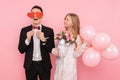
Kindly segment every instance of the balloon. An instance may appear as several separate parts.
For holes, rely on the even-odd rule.
[[[102,52],[102,56],[107,59],[114,59],[118,57],[119,55],[119,51],[116,46],[112,43],[108,46],[108,48]]]
[[[95,48],[97,50],[101,51],[107,48],[109,45],[111,41],[109,36],[105,33],[98,33],[98,35],[97,33],[93,39],[92,44],[93,48]]]
[[[83,54],[82,58],[83,62],[86,66],[93,67],[97,66],[99,63],[101,59],[100,53],[95,50],[91,47],[92,48],[88,48]]]
[[[80,30],[80,34],[83,40],[84,39],[86,41],[91,42],[96,33],[93,27],[89,26],[84,26],[86,27],[82,27]]]

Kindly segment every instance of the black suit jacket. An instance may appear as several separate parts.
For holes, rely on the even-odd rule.
[[[44,26],[42,24],[42,31],[44,34],[46,38],[47,36],[47,40],[45,45],[41,44],[44,42],[40,41],[40,43],[41,53],[43,65],[47,71],[51,70],[52,66],[50,58],[50,54],[48,53],[51,53],[52,48],[54,48],[55,47],[54,42],[54,33],[52,29]],[[33,41],[33,37],[32,37],[29,45],[27,46],[25,43],[26,35],[28,31],[32,30],[32,25],[31,25],[29,26],[28,26],[24,28],[22,28],[20,35],[18,49],[20,52],[21,53],[25,53],[24,66],[25,69],[29,69],[31,65],[32,61],[33,53],[33,43],[34,45]]]

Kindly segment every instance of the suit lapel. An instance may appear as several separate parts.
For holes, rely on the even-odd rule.
[[[41,27],[41,32],[45,33],[44,28],[43,24],[42,26],[41,24],[42,29]],[[40,40],[40,44],[43,45],[41,43],[43,42]]]
[[[42,45],[42,41],[40,39],[40,45],[41,55],[43,58],[43,52]],[[42,29],[41,27],[41,32],[45,33],[44,32],[44,27],[45,26],[41,25]]]
[[[42,28],[41,29],[42,32],[44,32],[44,27],[45,26],[41,25]]]
[[[32,29],[32,25],[30,25],[28,29],[28,31],[31,31]],[[32,45],[34,45],[33,38],[33,37],[32,35],[31,41]]]

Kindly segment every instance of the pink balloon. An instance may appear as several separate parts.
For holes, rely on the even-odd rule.
[[[84,53],[82,57],[83,62],[86,66],[93,67],[97,66],[99,63],[101,59],[100,53],[95,50],[92,48],[88,48]]]
[[[96,33],[93,27],[89,26],[84,26],[86,27],[82,27],[80,30],[80,34],[83,40],[84,39],[86,41],[91,42]]]
[[[111,43],[108,48],[104,51],[102,52],[102,56],[107,59],[114,59],[118,57],[119,55],[119,51],[115,45]]]
[[[97,50],[101,51],[107,48],[109,45],[111,41],[109,36],[105,33],[99,33],[96,35],[95,36],[93,39],[92,44],[93,48],[95,48]]]

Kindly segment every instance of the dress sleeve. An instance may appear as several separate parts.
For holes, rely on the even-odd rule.
[[[60,41],[56,41],[55,44],[55,48],[52,49],[52,54],[56,56],[58,56],[58,48],[57,50],[58,42]]]
[[[76,58],[80,56],[87,48],[87,44],[84,42],[83,43],[80,37],[81,36],[78,36],[76,40],[77,48],[77,50],[74,50],[73,56]]]
[[[64,45],[58,44],[58,46],[57,47],[59,51],[59,56],[58,57],[64,58],[66,55],[67,53],[66,51],[68,51],[69,48],[69,46],[67,46],[67,44]],[[68,44],[68,45],[70,45]]]
[[[65,54],[65,52],[67,47],[64,45],[62,45],[58,42],[60,41],[56,41],[55,49],[54,47],[52,50],[52,54],[56,56],[57,57],[61,58],[65,57],[66,52]]]

